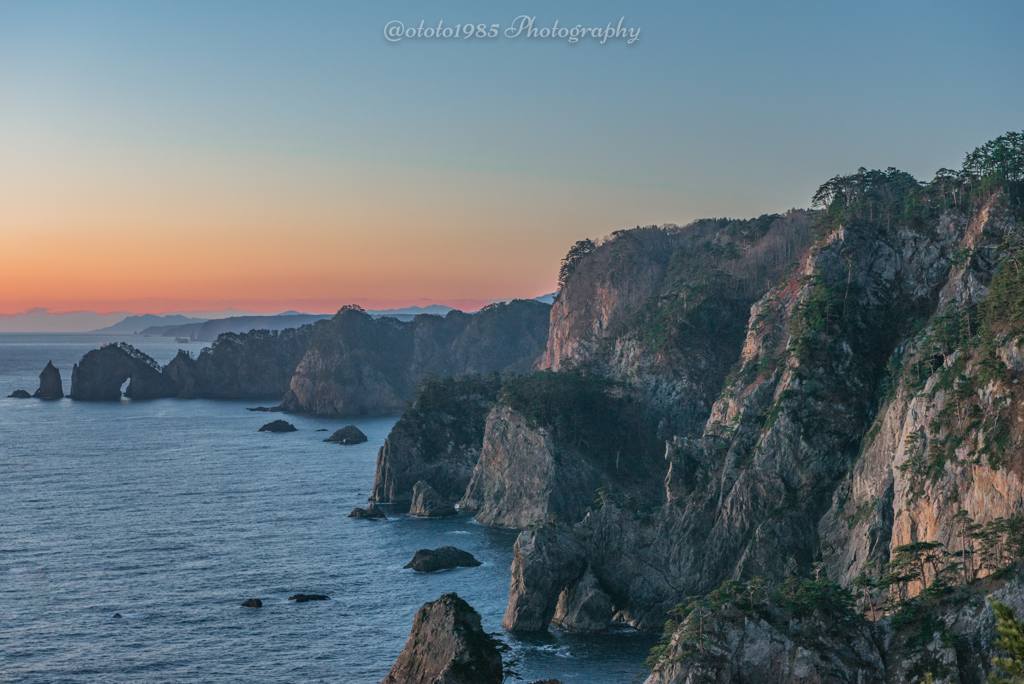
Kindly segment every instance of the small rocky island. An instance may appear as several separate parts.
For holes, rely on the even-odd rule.
[[[472,554],[451,546],[444,546],[437,549],[421,549],[416,552],[412,560],[403,569],[412,569],[417,572],[433,572],[446,569],[453,569],[459,567],[476,567],[482,565]]]
[[[259,432],[267,432],[284,433],[297,431],[296,427],[286,421],[278,419],[266,424],[258,429]]]
[[[368,439],[366,435],[354,425],[348,425],[336,431],[329,437],[323,440],[325,442],[336,443],[344,445],[352,445],[366,442]]]
[[[365,509],[360,507],[354,508],[348,517],[352,518],[371,519],[386,519],[387,517],[385,513],[376,504],[371,502],[367,505]]]
[[[505,675],[498,640],[483,630],[480,615],[464,600],[454,593],[448,593],[420,608],[415,617],[409,640],[382,684],[501,684]]]

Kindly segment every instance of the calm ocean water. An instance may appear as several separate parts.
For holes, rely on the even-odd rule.
[[[257,427],[277,416],[244,411],[255,402],[165,400],[110,403],[0,399],[0,682],[333,682],[375,684],[383,678],[405,643],[416,609],[446,592],[456,591],[481,613],[486,630],[498,633],[507,598],[514,531],[479,526],[466,517],[447,520],[418,520],[385,507],[393,518],[376,522],[346,518],[352,507],[364,505],[372,483],[376,453],[396,418],[354,421],[370,437],[367,444],[344,447],[320,441],[347,420],[286,416],[300,431],[288,434],[257,433]],[[655,637],[630,631],[592,637],[555,632],[525,641],[504,635],[526,678],[558,677],[566,682],[630,683]],[[38,372],[52,358],[69,392],[71,365],[102,342],[126,340],[166,364],[181,346],[168,339],[78,335],[0,334],[0,395],[38,388]],[[470,551],[485,565],[423,576],[402,568],[416,549],[448,544]],[[326,593],[332,601],[290,605],[286,598],[295,593]],[[247,597],[261,598],[264,609],[244,609],[238,605]]]

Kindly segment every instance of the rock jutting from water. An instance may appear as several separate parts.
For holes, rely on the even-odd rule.
[[[297,428],[293,425],[283,420],[276,420],[262,426],[257,430],[260,432],[267,432],[284,433],[297,431]]]
[[[458,515],[454,505],[443,498],[425,481],[419,481],[414,485],[412,502],[409,511],[410,515],[425,517],[448,517]]]
[[[313,601],[325,601],[330,600],[330,596],[319,594],[296,594],[289,597],[287,601],[293,601],[297,603],[303,603]]]
[[[263,604],[261,600],[257,598],[252,598],[244,601],[241,605],[243,607],[258,608],[262,608]]]
[[[39,375],[40,385],[33,396],[42,399],[60,399],[65,396],[63,390],[60,372],[52,363],[52,361],[48,361],[47,365]]]
[[[502,684],[504,672],[498,641],[483,630],[480,616],[469,604],[453,592],[421,607],[415,617],[409,639],[382,684]]]
[[[364,508],[357,507],[352,510],[348,517],[352,518],[371,519],[386,519],[387,517],[383,510],[374,503],[371,502]]]
[[[329,437],[323,440],[324,442],[337,443],[344,445],[350,445],[359,444],[368,441],[367,436],[354,425],[348,425],[336,431]]]
[[[17,389],[8,396],[8,398],[27,399],[33,397],[28,391],[21,389]]]
[[[426,573],[447,569],[453,569],[459,567],[476,567],[482,565],[472,554],[451,546],[444,546],[433,550],[423,549],[416,551],[412,560],[403,568]]]

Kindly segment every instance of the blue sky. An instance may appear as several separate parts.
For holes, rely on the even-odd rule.
[[[968,150],[1004,132],[1024,128],[1024,3],[1018,2],[422,2],[5,2],[0,5],[0,190],[13,199],[0,213],[1,265],[10,274],[0,311],[10,313],[30,306],[108,308],[131,301],[121,280],[75,272],[76,256],[86,251],[122,273],[147,301],[194,302],[196,307],[293,308],[378,296],[383,306],[414,300],[491,299],[542,294],[554,285],[558,260],[575,240],[639,224],[684,223],[704,215],[744,217],[806,205],[817,186],[835,174],[894,165],[927,180],[939,166],[958,166]],[[502,30],[521,14],[537,17],[537,26],[623,24],[641,30],[637,43],[544,39],[384,40],[387,21],[501,24]],[[46,248],[77,277],[75,291],[34,279]],[[363,266],[341,269],[323,253],[353,255]],[[136,271],[132,254],[163,254]]]

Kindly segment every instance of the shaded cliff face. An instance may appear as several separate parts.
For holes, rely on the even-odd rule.
[[[162,371],[178,387],[178,396],[185,398],[242,399],[282,398],[289,389],[292,376],[321,323],[277,331],[257,330],[241,334],[230,333],[222,334],[210,348],[204,348],[196,359],[183,350]]]
[[[345,308],[318,332],[292,378],[286,406],[291,409],[326,415],[383,415],[401,413],[420,380],[428,373],[446,376],[461,374],[525,369],[540,354],[546,341],[549,306],[534,301],[516,300],[507,304],[492,305],[473,315],[454,311],[443,317],[422,315],[407,323],[390,318],[374,319],[360,310]]]
[[[465,601],[452,592],[420,608],[415,617],[409,640],[382,684],[500,684],[503,680],[503,666],[497,640],[482,630],[480,615]]]
[[[954,518],[963,510],[973,523],[984,524],[1024,511],[1024,451],[1024,393],[1018,388],[1024,369],[1017,340],[1024,330],[1017,313],[1024,290],[1016,265],[1021,227],[1006,211],[1002,198],[997,197],[980,208],[957,245],[958,258],[940,295],[936,313],[920,333],[908,338],[890,364],[891,390],[861,448],[861,455],[835,495],[832,507],[820,524],[821,554],[832,576],[847,584],[862,571],[873,577],[881,576],[894,548],[917,541],[940,542],[953,552],[973,545],[960,538],[961,524]],[[989,299],[990,285],[997,293]]]
[[[598,499],[630,500],[634,505],[651,507],[657,504],[662,490],[657,484],[663,474],[662,446],[655,437],[656,426],[627,387],[579,371],[553,372],[545,371],[511,379],[502,387],[497,406],[488,414],[481,455],[461,506],[475,513],[480,523],[523,528],[539,522],[578,522]]]
[[[426,481],[443,497],[453,502],[458,501],[464,494],[480,455],[487,414],[500,389],[502,381],[497,372],[486,375],[471,375],[449,378],[428,375],[416,390],[414,399],[390,432],[378,455],[371,500],[388,503],[409,501],[416,481]]]
[[[673,226],[620,231],[577,263],[552,308],[547,348],[538,365],[555,371],[584,365],[611,379],[627,382],[642,393],[651,412],[662,421],[662,436],[699,434],[731,365],[739,358],[751,305],[760,298],[807,247],[814,213],[795,210],[785,215],[766,215],[749,221],[701,220],[682,228]]]
[[[891,169],[834,179],[838,190],[815,230],[816,238],[794,272],[787,274],[753,306],[739,355],[698,434],[677,433],[666,449],[665,506],[654,516],[639,515],[628,507],[604,505],[569,531],[580,554],[573,567],[590,567],[603,590],[611,596],[618,621],[654,628],[683,596],[710,591],[724,579],[760,576],[775,582],[824,558],[831,576],[848,583],[862,570],[877,572],[898,545],[913,541],[940,541],[957,550],[951,518],[962,506],[980,523],[1021,510],[1017,447],[1020,443],[1014,365],[1019,363],[1018,331],[997,323],[988,332],[971,318],[1000,264],[1012,263],[1021,226],[1014,200],[999,192],[954,201],[940,184],[924,188],[907,175]],[[568,585],[560,574],[548,572],[544,539],[534,539],[515,556],[506,628],[536,629],[537,618],[515,606],[550,605]],[[956,357],[958,342],[949,344],[936,362],[929,331],[953,327],[948,301],[964,310],[958,324],[976,351]],[[1013,281],[1000,290],[1003,311],[992,320],[1023,320],[1024,282]],[[547,361],[583,354],[586,343],[556,342],[556,312]],[[908,385],[908,368],[925,365]]]
[[[996,620],[990,602],[997,601],[1008,606],[1019,616],[1024,614],[1024,569],[1019,562],[998,578],[989,578],[915,604],[893,615],[870,622],[852,608],[854,597],[832,582],[790,579],[773,591],[733,582],[674,611],[661,645],[652,651],[653,671],[644,684],[681,684],[700,681],[793,684],[800,682],[870,682],[906,684],[925,682],[928,674],[936,684],[983,684],[994,671],[992,658],[1003,655],[996,646]]]
[[[73,399],[91,401],[118,401],[121,397],[121,387],[126,380],[131,380],[123,395],[133,399],[148,399],[177,396],[177,388],[171,380],[162,374],[159,364],[150,357],[125,343],[109,345],[86,353],[80,362],[73,367],[71,388],[69,396]]]

